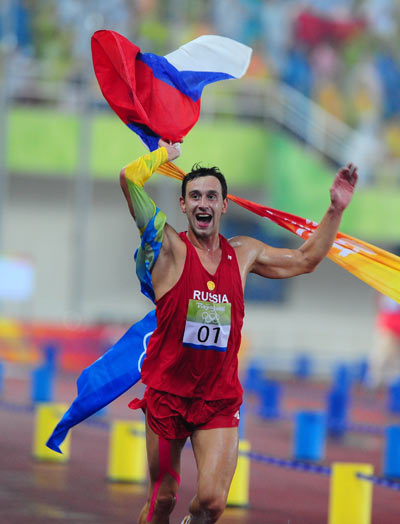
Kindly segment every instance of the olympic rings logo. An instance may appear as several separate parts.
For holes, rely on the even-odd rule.
[[[202,314],[202,319],[203,319],[205,323],[219,323],[219,317],[216,311],[208,312],[209,311],[204,311]]]

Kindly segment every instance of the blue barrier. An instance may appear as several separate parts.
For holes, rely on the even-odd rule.
[[[394,425],[386,427],[385,436],[385,441],[384,462],[383,469],[385,477],[391,477],[400,478],[400,425]]]
[[[293,373],[296,378],[301,379],[307,379],[311,376],[312,372],[312,361],[311,357],[306,354],[300,354],[295,358],[294,365],[294,369]]]
[[[326,429],[326,415],[320,412],[302,411],[295,414],[295,424],[293,444],[293,456],[295,460],[321,461],[324,457],[325,453]]]
[[[259,391],[260,405],[259,410],[259,414],[262,418],[266,418],[271,419],[280,417],[281,409],[280,405],[282,389],[281,384],[275,381],[268,380],[264,380],[261,386]]]
[[[400,378],[388,385],[388,392],[387,390],[388,395],[387,399],[389,412],[397,414],[400,413]]]
[[[244,387],[247,392],[254,393],[258,393],[261,386],[264,381],[264,369],[258,364],[253,362],[249,366],[247,370],[246,379],[245,377]]]
[[[341,388],[333,388],[327,395],[327,413],[328,435],[335,437],[342,437],[344,434],[348,424],[349,404],[349,391]]]
[[[332,387],[337,390],[344,390],[348,391],[350,389],[352,382],[352,373],[350,368],[348,365],[341,363],[343,364],[338,364],[334,370],[333,377],[333,383]]]
[[[58,363],[58,356],[59,350],[58,346],[52,343],[48,343],[50,344],[45,345],[43,349],[44,363],[44,365],[54,369],[54,370],[57,369]]]
[[[55,369],[51,366],[43,365],[33,370],[32,375],[31,394],[31,398],[33,403],[40,402],[49,402],[53,400],[54,383]]]

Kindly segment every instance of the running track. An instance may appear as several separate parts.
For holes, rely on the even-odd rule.
[[[70,460],[68,464],[48,464],[35,462],[32,457],[33,411],[13,408],[30,404],[30,375],[26,372],[5,380],[0,409],[0,524],[45,524],[66,522],[77,524],[134,524],[145,499],[145,486],[128,485],[107,483],[108,430],[85,423],[73,429],[72,434]],[[326,524],[329,493],[329,477],[251,462],[250,505],[247,509],[228,508],[219,522],[225,524]],[[289,420],[262,421],[257,416],[257,399],[249,394],[246,400],[246,433],[253,452],[289,459],[291,454],[293,423]],[[330,465],[333,461],[366,462],[374,465],[375,474],[381,473],[384,440],[381,435],[362,433],[351,433],[341,442],[329,440],[324,465]],[[284,391],[284,409],[291,412],[301,409],[323,409],[326,384],[286,381]],[[355,392],[351,418],[354,422],[382,425],[400,422],[399,418],[389,417],[385,412],[384,396],[359,390]],[[374,485],[372,524],[395,524],[400,521],[400,492]],[[183,451],[182,482],[177,505],[171,518],[171,524],[179,524],[195,491],[196,474],[191,449]],[[142,386],[135,386],[134,390],[117,400],[107,411],[107,419],[127,419],[141,415],[131,412],[126,406],[129,399],[141,394]],[[65,376],[58,379],[55,400],[69,403],[75,395],[75,377]]]

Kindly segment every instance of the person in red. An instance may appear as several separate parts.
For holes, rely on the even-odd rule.
[[[385,295],[378,295],[378,309],[376,321],[375,332],[372,348],[369,358],[369,384],[371,387],[378,388],[389,384],[400,376],[400,304]]]
[[[181,524],[215,523],[224,511],[238,456],[238,427],[243,392],[238,377],[238,354],[244,312],[243,291],[248,273],[252,272],[266,278],[287,278],[313,271],[327,254],[336,236],[343,212],[351,201],[358,171],[350,164],[338,171],[330,191],[331,203],[322,221],[314,234],[297,249],[274,248],[250,237],[238,236],[228,240],[219,234],[220,220],[228,208],[226,180],[218,169],[196,167],[183,179],[180,206],[188,221],[188,232],[177,233],[144,191],[144,183],[162,163],[176,159],[180,153],[180,145],[160,140],[159,149],[140,158],[122,169],[120,180],[130,210],[142,235],[141,246],[136,256],[137,271],[143,285],[153,290],[156,307],[157,328],[150,339],[141,371],[142,381],[147,385],[143,400],[135,399],[129,404],[132,409],[142,408],[146,416],[146,438],[150,477],[148,499],[139,516],[138,523],[168,524],[175,504],[180,480],[180,457],[186,439],[190,437],[198,470],[197,492],[190,504],[189,513]],[[147,272],[147,278],[142,272],[144,266]]]

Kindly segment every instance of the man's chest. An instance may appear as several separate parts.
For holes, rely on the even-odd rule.
[[[202,267],[211,275],[215,275],[218,269],[221,262],[222,256],[222,250],[220,249],[214,252],[209,252],[204,250],[196,249],[195,247],[200,262]]]

